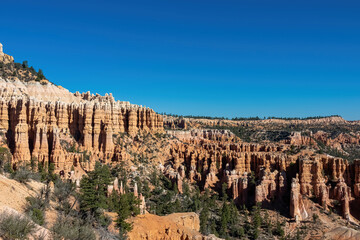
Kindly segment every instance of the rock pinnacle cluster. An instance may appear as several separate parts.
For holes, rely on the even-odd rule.
[[[76,153],[86,151],[89,157],[87,164],[90,170],[96,160],[101,159],[105,162],[110,161],[117,161],[119,156],[115,151],[114,136],[121,133],[133,135],[141,131],[156,132],[163,130],[163,121],[161,116],[149,108],[122,101],[116,101],[111,94],[102,95],[86,93],[72,93],[61,87],[46,81],[21,81],[17,78],[5,79],[0,76],[0,129],[6,136],[12,155],[12,163],[14,167],[22,163],[28,163],[35,159],[45,165],[50,162],[54,164],[57,171],[68,171],[75,164],[79,164],[83,157],[81,153]],[[10,65],[14,63],[13,57],[2,53],[2,45],[0,45],[0,61],[5,65]],[[76,151],[67,151],[71,144],[76,145]]]

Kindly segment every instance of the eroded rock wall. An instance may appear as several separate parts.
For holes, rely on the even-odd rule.
[[[34,83],[17,83],[0,79],[0,84],[5,87],[0,89],[0,129],[6,133],[7,141],[12,154],[12,161],[15,166],[22,162],[29,162],[33,157],[42,163],[54,162],[56,169],[68,169],[73,165],[82,162],[83,154],[75,153],[87,151],[91,159],[109,161],[113,159],[115,147],[114,136],[120,133],[136,134],[140,131],[156,132],[163,130],[162,117],[149,108],[131,104],[127,102],[115,101],[111,95],[100,96],[87,93],[82,94],[76,93],[72,95],[67,90],[57,89],[48,93],[43,91],[50,87]],[[73,153],[69,153],[69,144],[76,144],[77,148]],[[39,97],[34,94],[33,85],[38,86]],[[53,84],[50,89],[57,88]]]
[[[336,203],[340,204],[340,210],[344,219],[349,219],[351,214],[350,203],[359,198],[360,180],[360,159],[351,164],[347,160],[323,154],[315,154],[304,151],[295,155],[290,155],[286,153],[292,144],[258,143],[247,143],[243,142],[227,131],[211,130],[198,130],[187,131],[167,131],[182,140],[171,147],[170,152],[171,160],[165,168],[165,172],[173,181],[186,178],[191,182],[196,183],[203,189],[210,188],[216,191],[221,191],[222,185],[226,183],[228,193],[238,205],[259,203],[263,205],[269,205],[277,202],[287,205],[290,200],[290,215],[298,220],[303,220],[309,217],[307,206],[302,198],[312,199],[319,204],[326,210],[330,207],[336,207]]]

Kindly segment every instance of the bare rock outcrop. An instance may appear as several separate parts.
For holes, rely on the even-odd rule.
[[[44,164],[50,161],[55,163],[57,170],[65,170],[59,166],[65,167],[64,160],[70,163],[78,161],[72,156],[79,157],[75,154],[69,154],[62,139],[66,138],[68,142],[75,142],[81,152],[86,151],[91,155],[89,159],[103,159],[103,161],[109,161],[113,159],[115,152],[115,143],[114,136],[121,133],[126,133],[134,135],[141,131],[156,132],[163,131],[163,124],[162,117],[149,108],[131,104],[127,102],[115,101],[111,94],[103,96],[86,93],[77,93],[73,94],[64,89],[49,83],[45,85],[35,82],[23,82],[0,79],[0,129],[7,132],[7,138],[12,154],[14,167],[22,162],[29,162],[33,157]]]
[[[300,191],[300,185],[299,181],[298,176],[297,177],[292,179],[291,189],[290,202],[290,216],[294,218],[295,218],[296,222],[306,219],[308,216]]]
[[[209,236],[205,236],[199,233],[200,226],[200,222],[199,217],[196,213],[175,213],[165,216],[158,216],[150,214],[140,215],[130,220],[133,224],[133,228],[128,234],[128,238],[131,240],[145,240],[149,239],[158,240],[166,239],[173,240],[189,239],[190,240],[220,240],[220,238],[213,237]]]
[[[286,203],[290,194],[291,216],[300,221],[310,217],[306,207],[307,199],[313,199],[325,210],[334,207],[334,202],[338,202],[342,205],[341,214],[347,220],[351,214],[350,207],[353,200],[359,198],[360,180],[360,164],[358,159],[351,165],[346,159],[323,154],[311,154],[307,151],[294,155],[286,154],[292,144],[260,143],[249,143],[243,142],[227,131],[196,129],[189,131],[167,131],[180,140],[173,143],[169,151],[170,159],[165,166],[167,176],[174,181],[179,177],[188,179],[189,182],[196,183],[203,189],[210,188],[216,191],[221,191],[222,185],[226,183],[228,195],[239,205],[255,203],[270,204],[277,202]],[[288,179],[293,179],[292,184],[288,183]]]

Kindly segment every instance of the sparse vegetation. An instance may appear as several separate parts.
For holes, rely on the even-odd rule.
[[[36,180],[40,180],[40,176],[36,173],[31,171],[28,166],[21,165],[17,170],[12,172],[11,177],[15,180],[21,183],[27,183],[32,179]]]
[[[25,211],[34,222],[40,225],[44,225],[45,221],[44,216],[46,208],[49,206],[50,196],[50,190],[48,186],[44,186],[46,187],[42,188],[37,196],[31,196],[26,198],[27,203]]]
[[[35,230],[35,224],[29,219],[23,216],[13,213],[3,211],[3,212],[0,213],[0,236],[5,239],[19,239],[24,240],[28,238]]]
[[[0,147],[0,173],[2,173],[4,171],[10,173],[12,173],[13,172],[10,161],[11,161],[11,154],[8,148],[2,147]]]
[[[35,80],[36,81],[40,81],[44,79],[46,79],[42,70],[36,71],[34,67],[29,65],[28,60],[27,62],[26,60],[21,63],[14,62],[12,63],[8,63],[4,64],[3,62],[0,62],[0,75],[4,78],[12,77],[16,77],[20,80],[26,82]]]
[[[85,220],[85,221],[78,218],[62,216],[60,215],[51,230],[52,230],[54,237],[55,240],[83,240],[81,239],[95,240],[96,238],[94,231],[89,223]]]
[[[339,115],[319,116],[299,117],[273,117],[275,116],[270,117],[266,117],[260,118],[259,116],[253,117],[236,117],[232,118],[224,117],[203,116],[193,115],[182,115],[167,113],[158,113],[162,115],[171,116],[177,118],[185,118],[202,119],[227,120],[242,121],[261,120],[271,119],[288,120],[304,120],[319,119],[333,117],[342,117]]]

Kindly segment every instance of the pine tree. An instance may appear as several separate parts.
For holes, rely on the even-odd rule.
[[[142,193],[143,195],[146,199],[150,197],[150,195],[151,189],[150,189],[148,181],[145,181],[143,185],[143,191]]]
[[[279,220],[279,213],[277,213],[277,217],[275,229],[274,228],[273,234],[276,235],[283,237],[285,234],[280,221]]]
[[[260,212],[261,210],[260,205],[255,205],[254,207],[253,205],[252,218],[252,223],[251,228],[252,226],[252,233],[253,239],[257,239],[259,236],[259,229],[262,223],[261,212]]]
[[[209,232],[208,229],[208,225],[210,214],[209,210],[207,205],[205,205],[202,210],[200,214],[200,229],[201,233],[206,234],[210,233]]]
[[[223,205],[221,210],[220,227],[219,232],[222,237],[226,237],[227,235],[228,227],[230,220],[230,210],[229,205],[225,202],[223,202]]]
[[[301,238],[300,232],[298,228],[296,234],[295,238],[296,240],[300,240]]]
[[[269,216],[268,211],[265,211],[263,222],[264,227],[268,232],[270,235],[272,232],[272,226],[271,221]]]
[[[45,79],[45,77],[42,70],[40,68],[39,71],[38,70],[36,81],[39,81]]]
[[[32,65],[29,69],[29,70],[34,76],[36,73],[36,71]]]
[[[260,215],[260,210],[261,208],[257,205],[253,207],[253,211],[252,222],[254,228],[257,229],[261,226],[262,222],[261,213]]]
[[[227,190],[227,185],[228,184],[224,183],[222,185],[222,192],[221,197],[222,195],[222,200],[225,201],[228,199]]]
[[[200,210],[201,201],[200,200],[201,196],[200,195],[200,191],[198,187],[196,185],[196,190],[194,191],[196,191],[193,197],[192,210],[192,211],[197,212]]]
[[[102,165],[98,162],[96,162],[94,171],[88,173],[88,176],[84,176],[81,181],[80,186],[80,207],[82,211],[90,211],[90,213],[94,214],[99,207],[103,209],[107,208],[107,187],[111,182],[111,176],[110,171],[107,165]]]
[[[173,186],[173,190],[177,195],[178,191],[178,187],[176,182],[174,182]]]
[[[127,193],[119,196],[119,200],[115,205],[116,210],[117,214],[116,225],[119,229],[120,239],[126,239],[126,233],[132,229],[132,225],[124,220],[132,216],[135,216],[140,213],[139,205],[140,203],[139,198],[135,197],[133,193]]]
[[[83,176],[81,180],[80,187],[80,207],[81,211],[86,212],[90,211],[93,214],[98,207],[98,205],[96,193],[96,187],[95,183],[92,179],[87,176]]]
[[[232,200],[229,205],[229,210],[230,214],[228,226],[230,235],[234,237],[240,237],[244,234],[240,232],[242,231],[243,233],[244,229],[240,229],[238,225],[239,219],[239,212],[234,202]]]
[[[22,67],[26,69],[27,67],[28,69],[28,61],[24,61],[23,60]]]
[[[185,196],[190,198],[190,191],[189,184],[187,184],[184,180],[183,182],[183,193]]]
[[[107,208],[107,203],[106,205],[107,199],[107,188],[108,186],[111,182],[111,176],[109,168],[107,165],[102,165],[98,162],[95,166],[95,170],[89,175],[94,179],[96,187],[98,200],[100,209],[101,208]]]

